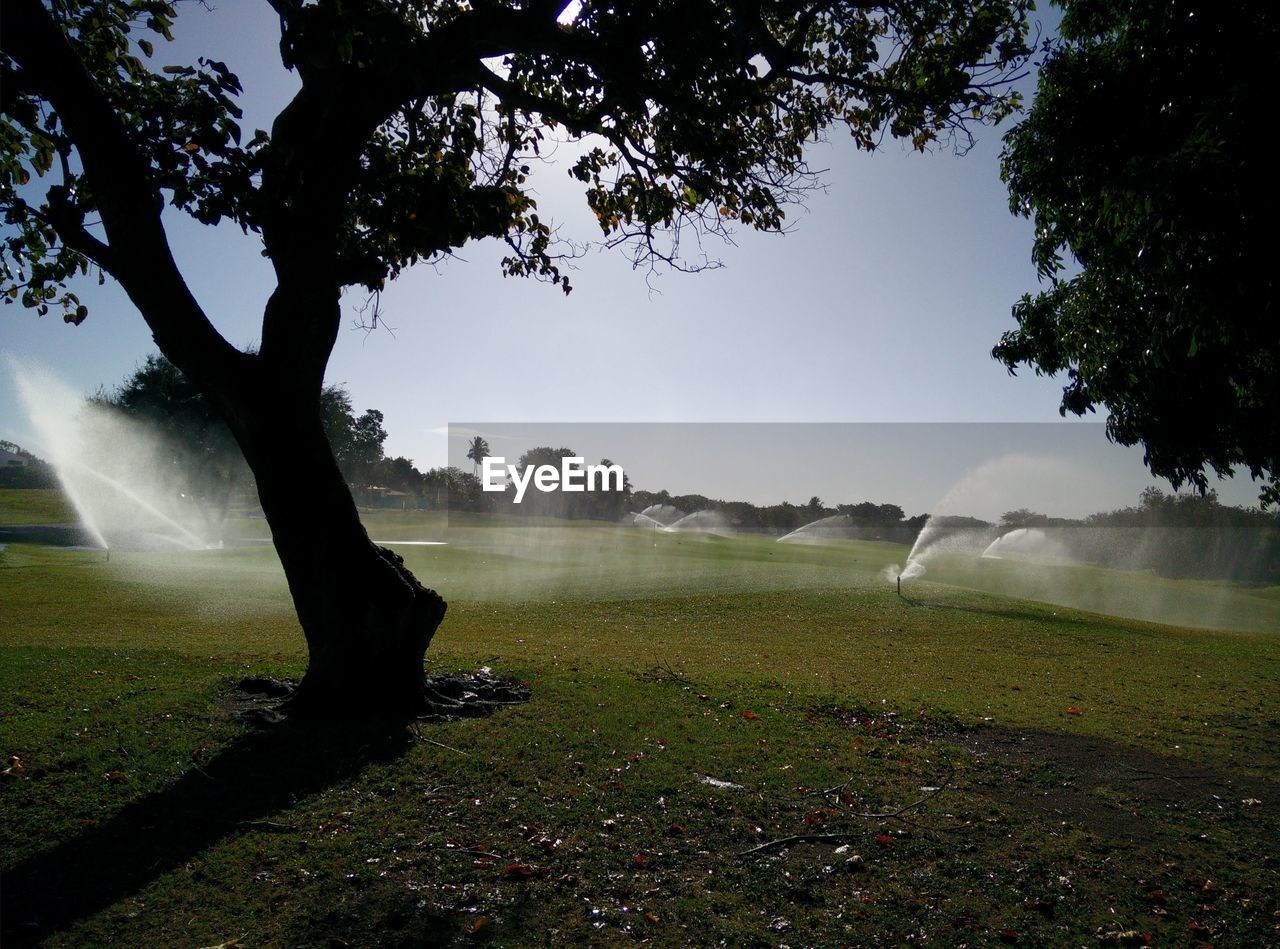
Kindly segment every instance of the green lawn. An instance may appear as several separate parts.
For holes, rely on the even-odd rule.
[[[1108,583],[1137,597],[1216,597],[1253,632],[1212,631],[1117,619],[922,579],[898,597],[878,572],[907,551],[884,544],[778,545],[770,539],[681,536],[602,526],[535,528],[380,511],[368,519],[374,537],[449,540],[449,546],[398,548],[422,579],[450,598],[450,613],[427,657],[441,670],[490,667],[531,684],[532,702],[487,718],[423,728],[413,737],[251,728],[230,718],[229,689],[244,674],[300,675],[306,654],[271,547],[244,547],[182,555],[67,551],[12,545],[0,557],[0,748],[12,765],[0,787],[5,942],[290,945],[496,942],[814,944],[1118,944],[1148,935],[1159,944],[1265,945],[1279,940],[1275,840],[1280,838],[1280,643],[1275,594],[1132,577],[1072,576],[1077,591]],[[742,855],[757,844],[804,833],[837,837]],[[1027,581],[1011,572],[994,575],[1005,586]]]
[[[65,523],[75,522],[77,518],[74,509],[59,490],[47,489],[28,489],[0,488],[0,526]]]

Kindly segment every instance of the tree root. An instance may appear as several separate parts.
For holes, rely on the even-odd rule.
[[[436,674],[425,676],[423,689],[427,705],[426,709],[416,716],[421,721],[446,721],[461,718],[488,715],[499,709],[528,701],[531,695],[529,688],[524,684],[495,677],[486,668],[470,674]]]
[[[421,687],[414,695],[396,704],[354,701],[359,691],[355,689],[340,696],[327,695],[323,698],[308,691],[304,683],[261,677],[247,677],[236,684],[231,695],[232,715],[235,719],[262,725],[271,725],[304,719],[349,718],[399,719],[405,721],[441,722],[488,715],[500,709],[528,701],[532,693],[525,684],[495,676],[486,668],[473,673],[433,674],[422,676]]]

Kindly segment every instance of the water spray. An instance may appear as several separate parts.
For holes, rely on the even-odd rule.
[[[154,432],[133,420],[86,402],[80,394],[48,372],[10,357],[7,362],[42,453],[54,467],[62,491],[75,509],[80,526],[93,546],[101,547],[108,562],[111,548],[123,534],[138,543],[196,550],[207,549],[212,545],[183,522],[191,519],[189,500],[178,489],[182,481],[167,466],[162,442]]]

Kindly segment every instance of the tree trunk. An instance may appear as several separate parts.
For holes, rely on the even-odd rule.
[[[308,645],[310,666],[291,704],[293,710],[313,715],[411,715],[426,708],[423,663],[425,652],[447,609],[438,593],[424,588],[395,553],[373,544],[360,521],[352,495],[339,470],[321,424],[319,406],[280,405],[264,400],[237,419],[241,443],[257,482],[260,502],[270,528]]]

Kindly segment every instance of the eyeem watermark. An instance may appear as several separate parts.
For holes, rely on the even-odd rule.
[[[574,456],[560,458],[560,468],[550,464],[527,465],[521,473],[516,465],[507,465],[504,456],[489,456],[482,460],[482,489],[487,492],[505,492],[508,478],[516,489],[514,503],[520,503],[531,483],[540,492],[571,492],[623,490],[625,481],[624,469],[618,464],[587,464],[585,458]]]

